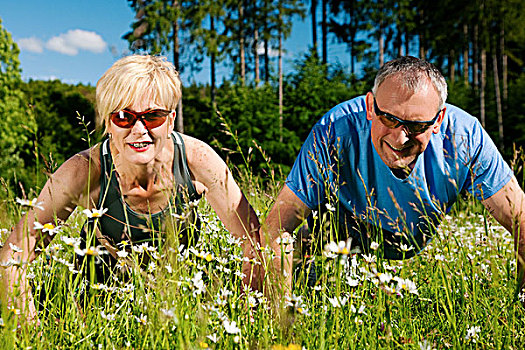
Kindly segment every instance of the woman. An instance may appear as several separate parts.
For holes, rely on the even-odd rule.
[[[191,213],[196,201],[203,194],[230,233],[243,239],[244,256],[253,257],[259,224],[256,214],[239,188],[223,160],[205,143],[194,138],[174,132],[175,110],[181,96],[181,84],[177,71],[165,58],[143,55],[132,55],[119,60],[100,78],[96,88],[97,123],[109,137],[103,142],[70,158],[49,178],[37,200],[41,208],[33,208],[18,223],[0,252],[0,262],[7,267],[2,274],[4,290],[8,297],[13,295],[13,286],[18,283],[20,295],[13,301],[30,319],[36,316],[35,306],[25,276],[25,265],[36,257],[35,248],[39,242],[50,243],[52,236],[34,228],[32,222],[55,223],[55,218],[66,220],[76,206],[105,212],[100,218],[90,220],[87,236],[94,232],[96,244],[103,244],[109,252],[109,265],[116,263],[115,252],[122,241],[133,242],[154,241],[165,233],[166,218],[175,217],[198,225],[198,219]],[[244,265],[243,270],[247,276],[244,283],[251,283],[250,266]],[[21,263],[10,264],[13,258]]]

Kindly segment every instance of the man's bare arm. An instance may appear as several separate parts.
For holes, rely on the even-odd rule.
[[[290,293],[292,284],[292,269],[293,247],[291,240],[292,234],[295,229],[310,213],[310,209],[285,185],[279,194],[261,230],[260,235],[262,246],[271,249],[275,255],[272,262],[266,263],[271,271],[267,271],[270,275],[270,281],[272,286],[276,286],[280,292]]]
[[[517,180],[513,177],[504,187],[495,194],[482,202],[487,209],[495,219],[509,231],[514,237],[515,247],[518,252],[518,269],[519,283],[520,291],[524,284],[523,276],[525,269],[525,194],[518,184]]]

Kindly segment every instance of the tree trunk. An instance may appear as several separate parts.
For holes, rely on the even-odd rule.
[[[255,85],[258,86],[260,81],[260,74],[259,59],[258,50],[259,40],[258,29],[256,25],[254,33],[254,45],[253,49],[255,68]]]
[[[493,70],[494,78],[494,82],[496,101],[497,111],[498,125],[499,143],[500,151],[503,152],[504,148],[504,142],[503,123],[502,108],[502,104],[500,90],[499,74],[498,69],[498,62],[495,44],[492,56]]]
[[[449,52],[448,64],[449,66],[449,76],[450,84],[454,84],[455,80],[455,50],[451,49]]]
[[[464,23],[463,30],[464,41],[463,52],[463,77],[465,86],[469,86],[469,50],[468,29],[468,25]]]
[[[244,6],[243,1],[239,1],[238,5],[239,17],[239,41],[240,63],[241,85],[244,86],[245,84],[246,71],[245,56],[245,47],[244,24]]]
[[[474,27],[473,53],[473,86],[476,93],[479,91],[479,37],[479,31],[477,23]]]
[[[383,66],[384,62],[384,43],[383,28],[383,24],[381,19],[379,26],[378,41],[379,66],[379,68]]]
[[[179,29],[180,29],[178,16],[173,23],[173,59],[176,70],[180,73],[180,52]],[[177,106],[176,115],[176,123],[175,127],[178,132],[183,133],[184,131],[183,114],[183,110],[182,93],[181,97]],[[180,4],[178,0],[173,0],[172,7],[177,10],[180,8]]]
[[[482,126],[485,127],[486,123],[485,116],[485,97],[486,75],[486,51],[483,47],[481,50],[481,73],[480,100],[480,117]]]
[[[316,14],[317,8],[317,0],[311,0],[311,9],[310,7],[311,13],[312,36],[313,50],[314,52],[316,57],[318,57],[317,48],[318,45],[317,40],[317,18]]]
[[[327,0],[322,0],[322,46],[323,44],[322,51],[322,60],[325,65],[327,62],[327,10]]]
[[[505,38],[504,23],[503,20],[501,24],[500,35],[500,53],[502,57],[502,79],[503,101],[503,111],[505,112],[507,108],[508,92],[508,57],[505,51]]]
[[[426,57],[425,41],[426,39],[424,33],[424,28],[423,30],[425,23],[424,18],[425,12],[421,9],[419,12],[420,17],[419,30],[418,36],[419,50],[419,58],[421,59],[425,59]]]
[[[211,77],[211,97],[212,107],[215,112],[216,109],[216,98],[215,94],[216,78],[215,66],[216,62],[216,56],[215,52],[212,52],[210,56],[210,61],[211,67],[210,71]],[[215,19],[213,15],[211,15],[210,18],[210,30],[213,34],[215,30],[215,26],[214,23]]]

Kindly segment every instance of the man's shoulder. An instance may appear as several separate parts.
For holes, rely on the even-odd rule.
[[[455,133],[469,133],[469,131],[472,131],[474,126],[479,123],[478,119],[459,107],[446,103],[446,110],[445,119],[443,125],[442,130],[447,130],[451,131]]]
[[[318,121],[317,125],[324,126],[329,125],[335,123],[343,123],[358,124],[366,122],[366,108],[365,95],[359,96],[343,102],[337,105],[331,109]]]

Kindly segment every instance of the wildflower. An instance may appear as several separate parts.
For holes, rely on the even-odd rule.
[[[100,283],[96,283],[91,285],[91,288],[95,290],[107,290],[108,288],[109,287],[104,284]]]
[[[218,339],[218,337],[216,333],[213,334],[205,336],[207,337],[205,338],[207,338],[213,342],[213,343],[217,343]]]
[[[376,276],[380,283],[384,284],[388,284],[392,279],[393,278],[391,274],[390,273],[386,273],[378,272],[374,275]]]
[[[420,350],[433,350],[432,345],[428,340],[424,339],[418,343],[419,347]]]
[[[144,251],[144,246],[142,245],[133,245],[132,248],[133,252],[137,253],[138,254],[142,254]]]
[[[109,209],[105,208],[102,208],[104,209],[91,209],[93,210],[87,209],[83,210],[83,214],[86,215],[87,218],[99,218],[103,216],[107,211]]]
[[[287,245],[292,244],[295,242],[295,238],[291,236],[287,236],[283,238],[282,237],[278,237],[276,240],[276,243],[280,245]]]
[[[249,296],[248,299],[248,305],[253,308],[254,307],[257,305],[257,299],[255,297],[251,296]]]
[[[328,300],[334,308],[339,308],[344,306],[348,300],[348,297],[337,297],[337,296],[333,298],[329,298],[328,296]]]
[[[181,215],[176,213],[171,213],[171,214],[176,220],[181,221],[185,221],[189,218],[190,214],[190,212],[186,212]]]
[[[104,311],[101,311],[101,317],[106,320],[110,321],[114,321],[116,317],[116,315],[114,314],[105,314]]]
[[[409,293],[418,295],[418,292],[416,284],[412,281],[408,279],[403,279],[399,278],[397,279],[398,285],[398,289],[402,290],[406,290]]]
[[[360,282],[361,281],[357,278],[354,278],[350,276],[347,276],[346,280],[347,284],[351,287],[355,287],[359,286]]]
[[[195,290],[193,291],[194,296],[201,294],[205,291],[206,288],[202,279],[202,271],[200,271],[195,274],[195,275],[191,280],[192,283]]]
[[[145,325],[147,324],[147,315],[141,314],[140,317],[135,316],[136,321],[140,324]]]
[[[168,310],[168,309],[161,308],[160,310],[163,315],[169,318],[173,318],[175,317],[174,308]]]
[[[325,250],[326,252],[340,255],[349,255],[351,252],[351,243],[352,239],[350,238],[346,241],[340,241],[339,243],[335,243],[334,241],[331,242],[325,246]]]
[[[234,274],[240,278],[241,278],[241,279],[246,277],[246,274],[245,274],[240,271],[235,271]]]
[[[336,208],[329,203],[326,203],[325,205],[327,210],[330,212],[335,212],[336,210]]]
[[[478,326],[468,327],[465,337],[466,340],[469,340],[475,343],[478,337],[478,335],[481,331],[481,328]]]
[[[370,264],[371,263],[372,263],[376,262],[376,258],[377,259],[375,255],[367,254],[363,254],[362,256],[365,261],[366,262]]]
[[[21,264],[20,260],[16,260],[12,258],[11,258],[5,262],[0,263],[0,266],[6,268],[6,267],[15,266],[21,266]]]
[[[44,203],[42,202],[37,202],[37,199],[35,198],[31,200],[21,199],[17,197],[16,200],[16,202],[22,206],[36,208],[42,210],[44,210],[44,208],[40,205]]]
[[[378,243],[374,241],[372,243],[371,241],[370,248],[375,251],[376,250],[379,248],[379,243]]]
[[[129,254],[128,252],[124,250],[119,250],[121,251],[117,251],[116,253],[119,258],[126,258]]]
[[[156,265],[152,260],[148,265],[147,271],[150,273],[153,273],[156,269]]]
[[[80,256],[86,256],[84,255],[93,256],[97,256],[101,254],[101,252],[99,248],[97,247],[90,247],[86,249],[81,249],[77,247],[76,249],[75,247],[75,253]]]
[[[47,232],[50,236],[52,236],[57,233],[60,232],[60,226],[56,226],[52,223],[47,223],[42,225],[42,224],[36,221],[35,223],[34,221],[34,230],[40,230],[45,233]]]
[[[240,328],[238,328],[236,323],[235,321],[229,322],[230,321],[226,319],[224,320],[223,321],[223,325],[225,329],[226,332],[230,334],[236,334],[240,332]]]
[[[409,246],[403,243],[403,244],[400,245],[400,250],[404,252],[407,252],[413,250],[414,248],[413,246]]]
[[[76,237],[78,238],[62,236],[60,237],[63,243],[69,246],[76,247],[78,247],[80,244],[80,238]]]
[[[169,264],[167,264],[164,266],[168,273],[171,274],[172,272],[172,266]]]
[[[19,253],[23,252],[23,250],[17,246],[11,243],[9,243],[9,246],[14,253]]]
[[[435,260],[442,261],[443,261],[445,260],[445,256],[441,254],[438,254],[434,256]]]
[[[199,341],[199,346],[204,349],[205,349],[209,347],[207,343],[203,341],[201,341],[200,343]]]
[[[302,299],[302,296],[297,296],[293,293],[291,297],[287,296],[286,295],[285,302],[286,302],[284,306],[293,308],[296,311],[301,314],[307,315],[308,317],[309,313],[308,310]]]

